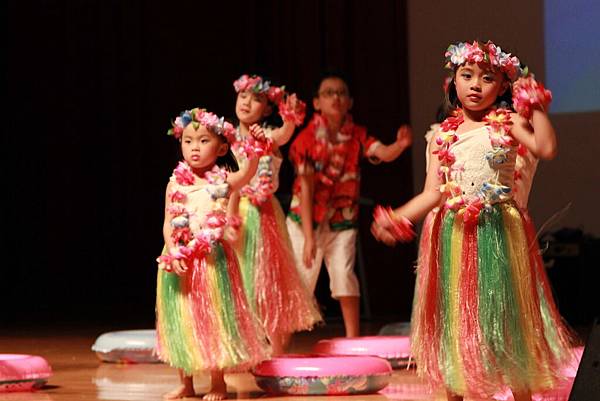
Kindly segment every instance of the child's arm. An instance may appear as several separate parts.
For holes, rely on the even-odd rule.
[[[515,139],[521,143],[535,156],[541,159],[548,160],[553,159],[557,154],[557,140],[555,131],[546,113],[539,109],[534,109],[530,121],[516,113],[512,113],[511,117],[513,124],[511,132]]]
[[[438,149],[438,145],[432,139],[429,153],[430,153],[428,170],[423,191],[414,197],[404,205],[394,210],[393,213],[399,220],[402,216],[414,223],[422,219],[430,210],[439,205],[442,199],[440,188],[442,181],[438,173],[440,165],[439,159],[432,153]],[[388,245],[392,245],[398,241],[393,236],[386,227],[382,227],[374,221],[371,227],[371,231],[376,238]]]
[[[412,132],[411,128],[407,125],[402,125],[397,132],[397,137],[395,142],[389,145],[381,145],[376,148],[373,152],[372,156],[376,158],[385,162],[390,162],[394,160],[402,154],[404,150],[408,148],[412,143]]]
[[[167,186],[165,198],[165,206],[163,228],[163,235],[166,248],[167,254],[169,254],[171,249],[175,247],[175,245],[172,238],[173,228],[171,224],[171,221],[173,217],[168,210],[171,203],[171,199],[170,194],[172,190],[172,185],[170,182]],[[174,259],[171,263],[171,267],[176,274],[180,275],[184,274],[187,270],[187,266],[183,260]]]
[[[313,205],[314,177],[312,172],[300,175],[301,192],[300,195],[300,214],[302,225],[302,229],[304,236],[303,261],[306,267],[311,269],[316,253],[316,248],[314,240],[313,223]]]
[[[230,187],[230,192],[238,191],[240,189],[245,185],[248,184],[256,172],[258,165],[258,157],[254,157],[245,162],[242,166],[238,171],[228,174],[227,181]]]
[[[277,128],[272,131],[271,136],[274,142],[278,146],[282,146],[286,144],[291,138],[294,132],[295,128],[295,124],[290,121],[285,121],[281,127]]]
[[[238,237],[238,233],[239,225],[241,222],[239,215],[239,209],[240,195],[239,191],[234,191],[230,196],[228,201],[227,210],[228,224],[226,228],[225,235],[227,240],[231,242],[235,242]],[[233,224],[234,221],[237,224]]]
[[[230,173],[227,178],[227,181],[230,186],[230,192],[237,191],[250,182],[250,181],[255,174],[258,166],[259,158],[253,151],[252,153],[248,155],[247,163],[242,163],[242,167],[236,172]],[[249,132],[257,141],[265,141],[266,137],[263,128],[256,124],[254,124],[249,127]]]
[[[291,95],[286,97],[285,101],[279,105],[282,116],[283,122],[282,126],[272,131],[271,136],[274,142],[278,146],[283,146],[290,140],[294,132],[296,125],[300,125],[304,119],[305,111],[305,105],[301,100],[297,99],[296,94]],[[281,111],[285,111],[282,114]]]

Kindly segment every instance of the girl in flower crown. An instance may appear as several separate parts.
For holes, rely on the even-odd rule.
[[[441,203],[439,211],[433,213],[422,233],[417,271],[418,275],[413,308],[411,346],[419,374],[430,379],[435,384],[446,387],[449,400],[458,400],[465,396],[485,396],[510,387],[516,401],[531,399],[531,393],[551,388],[561,379],[558,375],[559,367],[572,362],[571,335],[556,308],[530,221],[520,210],[513,197],[515,163],[519,143],[539,159],[551,159],[556,155],[557,145],[556,136],[546,112],[551,99],[550,92],[520,68],[519,60],[491,43],[474,42],[451,45],[446,52],[447,64],[453,75],[447,94],[447,111],[450,116],[442,123],[431,144],[429,166],[423,192],[398,209],[376,207],[372,232],[379,240],[389,244],[413,239],[412,223],[422,218]],[[500,103],[503,99],[513,103],[514,111]]]
[[[233,83],[237,96],[235,110],[239,123],[236,134],[244,139],[277,107],[284,124],[278,128],[265,126],[264,131],[271,146],[268,152],[260,158],[257,172],[249,184],[245,186],[232,199],[231,215],[241,215],[241,225],[237,237],[237,249],[243,276],[245,289],[250,303],[260,317],[276,355],[284,352],[291,333],[311,328],[322,319],[313,297],[303,283],[296,268],[281,206],[274,195],[278,187],[278,179],[282,158],[279,148],[289,141],[296,126],[303,122],[306,106],[293,94],[288,96],[283,87],[274,86],[259,76],[243,75]],[[238,147],[234,153],[239,163],[244,166],[247,152],[252,149]]]
[[[237,142],[234,127],[206,110],[197,109],[182,112],[168,132],[180,141],[183,159],[174,171],[166,190],[164,228],[165,249],[158,260],[157,300],[156,304],[158,345],[157,352],[160,359],[179,369],[181,385],[164,397],[168,399],[181,398],[194,395],[193,371],[209,370],[212,382],[210,391],[203,398],[207,400],[225,399],[226,393],[224,370],[249,367],[269,357],[269,349],[264,331],[247,303],[237,259],[233,250],[224,238],[224,232],[229,223],[226,212],[228,196],[249,182],[257,168],[257,158],[265,148],[264,134],[258,129],[250,130],[254,150],[239,171],[231,172],[219,165],[221,160],[228,155],[230,143],[233,149],[245,145]]]

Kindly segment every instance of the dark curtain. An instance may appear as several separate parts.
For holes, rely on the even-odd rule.
[[[234,113],[233,80],[243,73],[259,73],[299,94],[309,105],[319,76],[325,70],[341,70],[349,79],[355,102],[353,118],[385,143],[393,142],[398,125],[409,122],[408,100],[406,10],[402,1],[275,1],[217,2],[111,1],[10,1],[5,6],[5,131],[3,137],[5,206],[2,218],[4,255],[1,274],[3,318],[10,322],[45,318],[49,321],[80,319],[153,323],[156,259],[162,247],[162,225],[165,184],[178,159],[178,145],[165,134],[171,120],[183,109],[201,106],[230,118]],[[363,165],[361,234],[365,287],[369,303],[362,306],[373,315],[408,320],[414,281],[412,266],[416,257],[414,244],[388,248],[375,242],[369,232],[373,202],[398,205],[413,195],[410,150],[393,163],[376,166]],[[294,171],[285,163],[278,195],[284,202],[288,198]],[[329,297],[327,289],[317,296]]]

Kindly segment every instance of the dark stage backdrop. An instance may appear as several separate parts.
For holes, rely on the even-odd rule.
[[[334,68],[348,75],[355,100],[354,118],[385,143],[393,142],[398,125],[408,122],[406,10],[402,1],[250,1],[242,2],[86,1],[12,1],[6,3],[5,92],[8,105],[3,138],[5,197],[6,203],[2,217],[4,251],[0,276],[2,311],[0,319],[10,324],[37,319],[48,321],[96,320],[116,324],[153,324],[157,257],[162,249],[162,225],[165,184],[178,159],[177,143],[165,134],[171,120],[183,109],[199,106],[232,117],[236,98],[231,82],[244,72],[263,74],[309,101],[320,73]],[[414,282],[413,266],[416,256],[414,244],[388,248],[375,242],[369,232],[373,202],[398,205],[413,194],[410,150],[393,163],[377,166],[363,165],[361,236],[367,290],[372,316],[408,321]],[[293,172],[288,162],[283,167],[279,197],[288,200]],[[328,288],[320,286],[319,302],[328,303]]]

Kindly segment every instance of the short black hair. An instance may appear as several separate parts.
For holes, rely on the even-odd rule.
[[[348,89],[349,93],[351,93],[351,78],[344,73],[336,69],[329,69],[321,73],[315,87],[313,91],[313,98],[319,97],[319,91],[320,87],[324,80],[331,78],[336,78],[342,80],[346,85]]]

